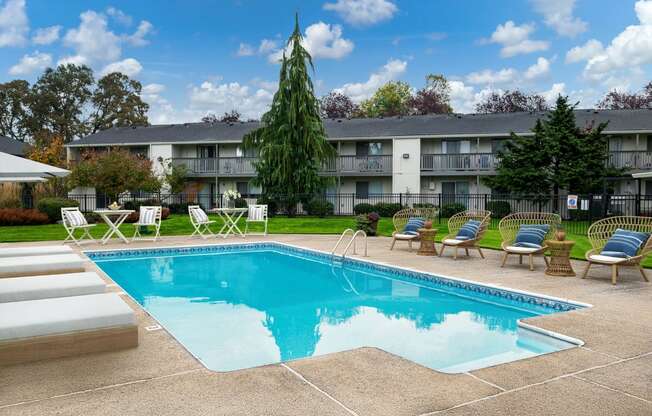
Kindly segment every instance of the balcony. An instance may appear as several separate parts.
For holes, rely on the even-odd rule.
[[[635,171],[636,170],[652,170],[652,152],[640,151],[609,151],[609,165],[616,168]]]
[[[464,153],[462,154],[425,154],[421,156],[421,171],[425,174],[442,174],[453,175],[476,174],[489,174],[495,172],[498,159],[496,155],[492,153]]]
[[[375,176],[392,175],[392,155],[378,155],[376,156],[339,156],[327,162],[322,168],[321,173],[327,175],[348,175]]]
[[[253,164],[257,158],[253,157],[222,157],[218,158],[172,158],[172,164],[179,166],[185,166],[190,176],[251,176],[255,175],[255,169]]]

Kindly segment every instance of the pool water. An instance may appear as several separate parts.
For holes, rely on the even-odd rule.
[[[146,250],[139,252],[87,253],[90,258],[210,370],[228,371],[343,351],[365,346],[376,347],[439,371],[455,373],[574,347],[572,343],[531,331],[518,325],[520,319],[557,312],[556,308],[474,291],[412,278],[392,268],[375,268],[359,261],[334,262],[327,256],[274,244],[243,245],[219,251],[194,252],[190,250]]]

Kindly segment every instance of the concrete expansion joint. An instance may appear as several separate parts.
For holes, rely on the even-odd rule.
[[[626,396],[648,403],[652,403],[652,402],[646,399],[618,389],[608,386],[607,385],[574,375],[572,377],[587,383],[589,383],[608,390],[626,395]]]

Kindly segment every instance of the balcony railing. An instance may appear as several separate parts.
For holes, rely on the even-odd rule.
[[[425,154],[421,156],[421,170],[427,172],[444,172],[467,171],[474,171],[489,172],[494,171],[497,163],[497,155],[492,153],[465,153],[463,154]]]
[[[652,170],[652,152],[640,151],[610,151],[609,156],[609,165],[619,169],[640,170]]]
[[[253,157],[221,157],[219,158],[173,158],[172,164],[184,166],[187,168],[189,174],[200,175],[241,176],[254,175],[255,169],[253,164],[257,158]]]
[[[322,173],[329,174],[392,174],[392,155],[379,155],[377,156],[339,156],[327,162],[322,169]]]

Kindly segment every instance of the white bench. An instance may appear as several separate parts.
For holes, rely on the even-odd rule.
[[[0,278],[7,277],[12,277],[67,273],[80,272],[84,271],[84,259],[76,254],[63,254],[61,255],[49,255],[29,256],[6,258],[0,258]]]
[[[84,295],[102,293],[106,292],[106,284],[102,278],[93,272],[76,273],[22,277],[0,279],[0,303],[12,302]]]
[[[106,293],[89,295],[15,302],[0,304],[0,366],[87,353],[113,350],[138,346],[138,331],[133,310],[117,294]]]
[[[0,258],[29,256],[44,255],[71,254],[75,253],[70,246],[58,245],[56,246],[38,246],[16,247],[0,247]]]

